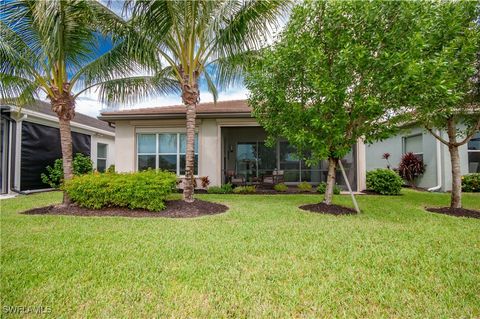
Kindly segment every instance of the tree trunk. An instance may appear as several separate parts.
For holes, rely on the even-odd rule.
[[[70,121],[72,120],[75,115],[75,107],[73,97],[68,91],[69,84],[66,82],[61,93],[58,88],[52,88],[55,95],[54,97],[50,97],[52,110],[56,113],[59,119],[59,126],[61,145],[64,177],[63,180],[66,181],[73,177],[73,166],[72,141]],[[63,197],[63,205],[66,206],[72,204],[66,192],[64,190]]]
[[[73,176],[73,168],[72,140],[71,131],[70,120],[62,118],[60,118],[59,121],[60,134],[62,154],[63,166],[64,177],[64,181],[70,180]],[[64,190],[63,197],[63,205],[67,206],[71,204],[70,198]]]
[[[336,168],[338,160],[339,159],[333,158],[329,158],[328,161],[328,167],[327,184],[324,198],[323,203],[328,204],[328,205],[332,204],[333,193],[335,184],[336,176]]]
[[[184,201],[189,202],[194,202],[193,194],[194,196],[194,164],[195,160],[194,153],[195,128],[196,112],[196,104],[188,104],[187,107],[187,127],[186,138],[187,142],[186,147],[186,157],[185,178],[183,196]]]
[[[189,78],[188,74],[183,74],[182,93],[182,99],[187,108],[186,117],[186,129],[187,127],[186,136],[187,141],[186,150],[186,162],[183,196],[183,200],[190,203],[194,201],[194,166],[195,162],[194,151],[195,131],[196,119],[196,107],[200,97],[198,86],[196,79],[198,75],[196,71],[194,74],[194,79]]]
[[[461,178],[460,161],[458,149],[458,146],[456,142],[456,125],[455,121],[453,117],[449,118],[447,123],[448,125],[447,130],[449,141],[449,146],[448,144],[450,154],[451,162],[452,183],[451,198],[450,208],[453,209],[462,207],[461,198]]]
[[[451,160],[452,183],[451,198],[450,208],[453,209],[462,207],[461,198],[462,193],[461,190],[461,178],[460,161],[458,149],[458,146],[450,145],[449,149]]]

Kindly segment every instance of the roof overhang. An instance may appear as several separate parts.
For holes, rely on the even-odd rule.
[[[114,122],[120,120],[150,120],[173,119],[186,119],[186,113],[175,113],[139,114],[130,114],[126,112],[125,114],[118,114],[120,113],[111,114],[105,113],[98,117],[100,119],[109,122]],[[197,118],[211,119],[220,118],[252,118],[252,114],[249,112],[211,112],[207,113],[197,113]]]

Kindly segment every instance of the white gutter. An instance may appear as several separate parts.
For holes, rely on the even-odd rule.
[[[437,185],[428,189],[429,192],[438,191],[442,186],[442,179],[441,172],[442,174],[441,165],[441,142],[436,138],[436,156],[437,176]],[[437,129],[437,133],[440,137],[441,132]]]

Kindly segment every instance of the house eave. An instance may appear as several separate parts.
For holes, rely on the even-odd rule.
[[[101,120],[110,122],[114,122],[120,120],[150,120],[173,119],[186,119],[186,113],[164,113],[162,114],[103,114],[97,118]],[[240,112],[236,113],[228,112],[217,112],[213,113],[197,113],[197,118],[211,119],[220,118],[252,118],[251,113]]]

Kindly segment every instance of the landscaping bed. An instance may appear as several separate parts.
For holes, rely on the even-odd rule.
[[[449,207],[433,207],[429,208],[425,209],[430,212],[442,214],[459,217],[465,217],[476,218],[480,219],[480,211],[476,210],[462,208],[452,209]]]
[[[110,216],[133,217],[158,217],[181,218],[190,218],[223,213],[228,210],[228,207],[224,205],[196,199],[193,203],[187,203],[181,200],[172,200],[166,201],[166,207],[164,210],[156,212],[140,209],[132,209],[117,207],[111,207],[103,209],[92,209],[80,207],[76,205],[72,205],[68,207],[63,207],[56,205],[52,205],[33,209],[22,212],[22,214],[33,215],[64,215],[83,216],[90,217],[95,216],[99,217]]]
[[[328,205],[324,203],[316,203],[318,204],[313,204],[303,205],[299,207],[300,209],[312,212],[324,214],[339,215],[350,215],[357,214],[357,213],[354,209],[334,204]]]

